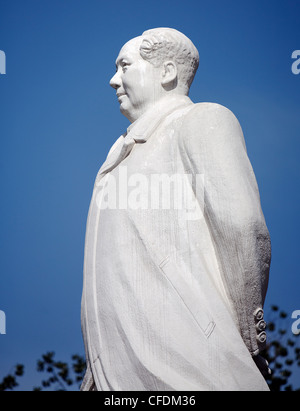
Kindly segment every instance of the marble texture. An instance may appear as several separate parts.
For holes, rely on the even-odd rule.
[[[269,235],[261,208],[259,192],[239,122],[229,109],[214,103],[193,103],[187,95],[200,61],[198,51],[189,39],[175,30],[162,28],[148,31],[125,44],[116,61],[117,71],[109,83],[116,90],[121,112],[132,124],[113,146],[96,179],[87,222],[82,305],[82,328],[86,351],[87,371],[82,390],[127,391],[269,390],[260,371],[268,372],[266,362],[258,355],[265,347],[266,338],[263,308],[268,282],[271,249]]]

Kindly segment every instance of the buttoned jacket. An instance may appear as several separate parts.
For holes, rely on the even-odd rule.
[[[101,326],[95,326],[110,317],[109,327],[113,319],[119,315],[110,307],[107,313],[104,303],[99,309],[99,297],[107,291],[112,307],[117,299],[128,298],[117,292],[120,281],[124,290],[132,282],[128,290],[139,289],[134,274],[137,266],[150,267],[147,275],[162,284],[160,289],[167,290],[167,283],[175,291],[178,301],[170,300],[176,311],[179,303],[184,316],[189,315],[204,336],[204,341],[214,341],[210,335],[218,333],[220,339],[224,338],[224,355],[228,360],[230,348],[225,341],[231,337],[236,341],[237,355],[247,358],[237,334],[250,354],[256,356],[265,346],[266,338],[263,307],[267,289],[270,264],[270,239],[261,207],[259,192],[254,173],[249,160],[242,131],[238,121],[232,112],[220,105],[209,103],[193,104],[188,97],[175,97],[160,103],[130,127],[127,133],[119,138],[109,154],[97,177],[88,219],[85,258],[84,287],[82,305],[82,323],[88,361],[98,389],[105,373],[101,359]],[[152,175],[177,176],[188,176],[185,180],[191,195],[196,201],[197,211],[196,215],[188,213],[184,206],[169,210],[151,209],[151,200],[145,207],[139,204],[133,209],[129,203],[126,210],[99,211],[99,191],[104,178],[120,175],[120,170],[126,170],[127,179],[140,174],[147,177],[150,182]],[[123,227],[129,243],[124,242],[124,238],[116,240],[114,225]],[[154,305],[159,303],[159,292],[151,296]],[[99,237],[103,238],[103,245],[99,248]],[[160,316],[153,322],[159,327]],[[141,293],[148,296],[147,290],[140,289]],[[151,196],[151,184],[146,191]],[[101,286],[98,278],[104,278]],[[136,297],[132,293],[130,303]],[[100,358],[101,367],[96,365]]]

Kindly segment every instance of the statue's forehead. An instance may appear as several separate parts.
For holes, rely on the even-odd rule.
[[[140,36],[130,40],[126,43],[124,44],[119,53],[118,59],[116,60],[119,60],[124,57],[130,54],[133,55],[135,55],[139,53],[140,46],[142,42],[142,37]]]

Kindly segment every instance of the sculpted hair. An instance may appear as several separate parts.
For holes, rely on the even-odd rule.
[[[178,71],[178,81],[180,82],[189,89],[192,83],[199,65],[199,55],[198,51],[190,39],[188,38],[182,33],[174,29],[166,28],[156,28],[144,32],[142,36],[143,39],[140,48],[140,54],[142,58],[148,61],[156,67],[160,67],[165,61],[170,60],[176,64]]]

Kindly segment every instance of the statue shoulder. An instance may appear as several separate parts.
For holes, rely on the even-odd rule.
[[[192,108],[188,113],[185,119],[189,121],[193,120],[198,121],[203,121],[202,126],[208,125],[212,122],[219,122],[220,120],[238,122],[236,117],[231,110],[222,105],[215,103],[208,103],[205,102],[201,103],[195,103]]]
[[[231,139],[236,140],[236,139],[240,140],[243,136],[242,130],[238,120],[231,110],[217,103],[195,103],[186,115],[182,124],[181,133],[182,138],[194,140],[198,141],[203,139],[208,140],[221,140],[226,138],[227,142],[229,143]]]

